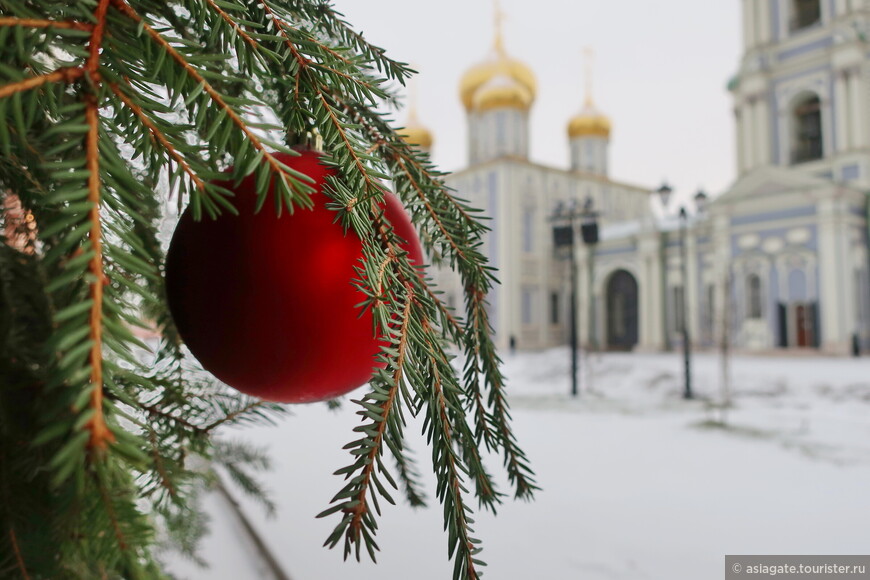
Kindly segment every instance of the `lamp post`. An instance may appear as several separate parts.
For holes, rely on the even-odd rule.
[[[688,255],[686,239],[686,235],[688,216],[685,207],[681,206],[679,213],[680,221],[681,258],[683,287],[681,305],[682,311],[681,322],[685,375],[685,386],[683,398],[688,400],[693,398],[693,394],[691,384],[690,339],[688,321],[688,288],[689,284],[688,267]]]
[[[552,216],[554,245],[556,249],[568,248],[570,264],[569,339],[571,352],[571,393],[575,398],[579,393],[578,319],[579,317],[577,284],[576,235],[576,223],[580,221],[582,240],[588,245],[592,246],[598,242],[598,232],[597,213],[592,210],[592,198],[587,198],[583,208],[579,210],[575,199],[567,208],[561,201],[556,207]],[[590,283],[590,303],[591,301],[591,281]]]
[[[589,345],[592,350],[597,349],[596,320],[596,312],[594,302],[594,250],[599,240],[598,225],[598,219],[599,213],[593,209],[593,199],[587,196],[581,216],[581,233],[584,244],[589,248],[588,265],[588,283],[589,337]]]
[[[681,268],[683,284],[682,288],[681,313],[681,321],[680,328],[682,336],[684,365],[684,389],[683,398],[689,400],[694,398],[691,383],[691,347],[688,323],[688,288],[689,284],[688,265],[688,255],[686,239],[688,216],[685,207],[681,206],[679,212],[679,224],[681,256]],[[660,197],[663,207],[667,207],[673,189],[665,181],[657,191]],[[700,190],[694,199],[699,208],[705,204],[707,196]]]

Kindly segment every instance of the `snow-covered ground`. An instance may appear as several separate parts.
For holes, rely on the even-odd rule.
[[[867,554],[870,535],[870,359],[831,359],[814,355],[781,357],[733,357],[732,369],[734,407],[724,428],[709,421],[719,415],[702,400],[683,401],[681,357],[677,354],[595,354],[582,360],[585,389],[577,400],[569,397],[566,349],[505,357],[516,435],[532,461],[542,489],[534,503],[506,502],[497,515],[477,513],[476,533],[484,541],[485,576],[499,580],[540,578],[598,580],[690,580],[723,578],[725,554]],[[345,403],[339,411],[330,411],[322,404],[299,407],[281,426],[247,429],[232,434],[269,447],[276,467],[264,477],[278,506],[277,518],[267,519],[259,506],[242,499],[242,508],[292,580],[371,579],[447,580],[452,576],[438,504],[423,510],[387,505],[379,524],[379,564],[342,562],[341,552],[320,547],[336,521],[314,519],[341,485],[332,472],[351,461],[341,447],[353,438],[355,404]],[[170,568],[179,578],[213,580],[271,578],[258,570],[255,555],[226,499],[216,493],[206,500],[214,532],[202,545],[202,556],[213,565],[205,571],[170,555]],[[713,354],[694,355],[694,388],[700,399],[719,397],[719,358]],[[411,444],[423,469],[430,453],[421,440]]]

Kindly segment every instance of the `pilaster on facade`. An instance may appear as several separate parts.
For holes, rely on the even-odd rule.
[[[851,278],[847,276],[848,234],[845,222],[847,211],[841,198],[827,197],[820,200],[818,204],[820,289],[821,329],[821,347],[824,352],[839,355],[848,354],[851,344],[851,333],[848,328],[850,305],[848,284],[844,283]]]
[[[637,349],[641,351],[651,352],[664,350],[665,346],[664,333],[664,275],[662,266],[663,252],[663,238],[658,231],[648,231],[639,237],[637,250],[640,273],[639,278],[640,295],[641,299],[639,306],[639,343]]]

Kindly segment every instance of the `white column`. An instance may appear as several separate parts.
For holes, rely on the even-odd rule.
[[[731,327],[731,320],[726,321],[725,316],[732,318],[734,314],[731,302],[731,292],[729,283],[729,270],[731,263],[730,240],[730,223],[727,215],[713,215],[712,220],[712,230],[711,234],[714,251],[713,273],[715,282],[715,293],[714,302],[716,309],[713,314],[713,323],[714,341],[718,348],[721,343],[723,326],[727,324]],[[732,342],[735,336],[735,328],[730,328]]]
[[[656,351],[664,348],[662,323],[663,307],[661,288],[662,282],[662,258],[660,249],[661,235],[657,232],[651,232],[639,241],[638,247],[641,266],[639,284],[640,309],[639,318],[639,350]]]
[[[686,268],[687,280],[683,280],[684,298],[688,315],[686,322],[691,333],[690,340],[693,344],[697,345],[700,337],[699,322],[699,302],[698,300],[699,294],[697,286],[698,281],[697,260],[697,250],[695,232],[694,228],[690,228],[688,223],[685,240],[686,246],[685,255],[688,261]]]
[[[754,3],[754,0],[743,0],[743,39],[744,49],[747,50],[755,46],[755,42],[753,32],[754,28],[752,14],[752,7]]]
[[[851,110],[851,115],[850,124],[853,129],[853,143],[855,147],[859,148],[867,145],[864,111],[862,93],[863,79],[858,68],[850,71],[848,79]]]
[[[736,137],[735,141],[736,149],[735,154],[737,162],[737,169],[738,175],[742,175],[746,168],[745,157],[743,143],[743,127],[742,114],[739,107],[735,107],[734,112],[734,118],[736,130]]]
[[[755,100],[754,107],[755,113],[754,117],[755,127],[755,143],[757,148],[756,155],[756,164],[761,165],[765,165],[769,163],[769,138],[768,140],[769,131],[767,111],[767,102],[762,98]]]
[[[755,165],[754,129],[754,115],[752,99],[747,99],[742,106],[741,118],[743,123],[743,145],[744,167],[745,172],[752,169]]]
[[[835,112],[834,119],[837,136],[837,142],[835,145],[835,151],[843,151],[852,148],[852,137],[851,139],[852,128],[849,119],[850,115],[849,106],[850,101],[848,92],[848,88],[845,71],[837,71],[836,73],[833,99]]]
[[[843,254],[844,244],[848,239],[848,229],[840,221],[837,209],[838,199],[827,198],[819,203],[819,276],[820,282],[819,297],[822,349],[833,354],[844,354],[848,352],[849,344],[849,334],[847,326],[847,298],[844,288],[851,285],[843,282],[849,280],[845,266],[848,257]]]
[[[758,3],[758,19],[760,30],[760,37],[759,39],[762,44],[767,44],[772,40],[770,1],[762,1]]]

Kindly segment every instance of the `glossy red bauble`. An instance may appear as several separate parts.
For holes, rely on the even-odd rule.
[[[276,154],[282,163],[314,179],[313,210],[296,208],[292,215],[285,209],[278,218],[270,194],[261,210],[255,214],[257,195],[254,176],[247,177],[236,187],[231,182],[220,184],[236,193],[233,202],[240,215],[223,214],[215,220],[205,216],[196,223],[189,208],[183,214],[173,236],[166,260],[166,283],[170,310],[183,340],[201,365],[221,381],[245,393],[271,401],[300,403],[328,399],[347,393],[371,379],[381,343],[374,334],[371,311],[361,312],[360,303],[366,298],[351,282],[362,257],[362,242],[353,230],[335,223],[336,213],[325,206],[329,200],[321,191],[325,178],[333,172],[320,163],[321,154],[303,150],[300,156]],[[385,214],[416,266],[424,264],[419,239],[399,200],[390,193],[385,199]]]

